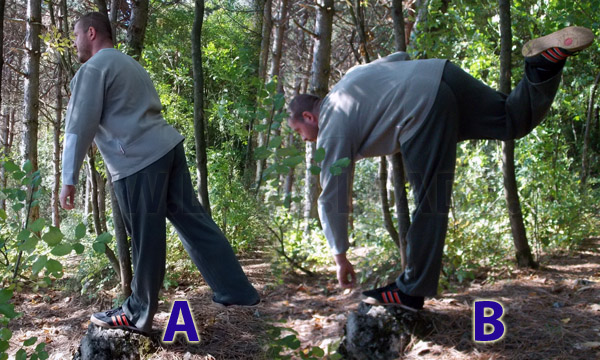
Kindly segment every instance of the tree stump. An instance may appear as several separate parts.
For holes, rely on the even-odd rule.
[[[90,324],[86,333],[81,342],[77,352],[72,360],[125,360],[146,358],[150,354],[155,353],[160,346],[160,334],[154,333],[149,337],[127,331],[115,329],[104,329]]]
[[[357,311],[351,313],[348,317],[345,329],[345,334],[338,351],[345,359],[354,360],[386,360],[399,358],[408,344],[416,337],[423,337],[433,331],[434,327],[432,319],[422,312],[411,312],[398,307],[386,306],[377,306],[361,303]]]

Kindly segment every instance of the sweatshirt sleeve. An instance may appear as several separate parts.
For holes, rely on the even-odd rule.
[[[344,253],[349,249],[348,232],[348,223],[350,194],[352,187],[354,168],[354,158],[351,145],[348,140],[342,137],[331,137],[324,139],[320,139],[318,146],[325,148],[325,156],[322,162],[321,167],[320,181],[322,190],[318,203],[319,214],[324,233],[330,247],[334,255]],[[349,159],[350,163],[345,167],[333,166],[338,171],[342,171],[337,175],[332,174],[332,166],[337,161],[345,158]]]
[[[62,179],[64,185],[75,185],[78,181],[78,175],[87,151],[91,144],[98,129],[102,114],[104,98],[104,74],[99,70],[93,67],[83,65],[71,82],[71,96],[67,110],[62,162]]]

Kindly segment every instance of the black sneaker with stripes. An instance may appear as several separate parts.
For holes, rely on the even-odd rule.
[[[407,295],[400,291],[395,283],[392,283],[384,287],[362,292],[362,294],[365,298],[363,302],[374,305],[394,306],[398,306],[411,311],[416,311],[423,308],[424,301],[424,297]]]
[[[121,307],[119,307],[114,309],[103,312],[96,313],[92,315],[90,319],[92,323],[101,327],[109,329],[121,329],[131,331],[145,335],[147,335],[147,333],[137,328],[128,318]]]

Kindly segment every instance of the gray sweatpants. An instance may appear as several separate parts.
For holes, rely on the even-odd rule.
[[[497,91],[477,80],[452,63],[447,63],[435,102],[430,113],[415,135],[401,145],[409,182],[413,188],[416,204],[407,236],[407,268],[395,281],[402,292],[415,296],[434,296],[437,290],[448,220],[448,214],[455,169],[457,143],[462,140],[473,139],[489,139],[508,140],[523,137],[539,124],[549,109],[559,86],[561,70],[547,81],[535,84],[525,77],[508,96]],[[537,70],[526,67],[526,74]]]
[[[205,211],[198,201],[193,188],[182,142],[163,157],[137,173],[114,182],[115,191],[131,241],[133,259],[134,277],[131,285],[133,294],[123,303],[123,309],[130,320],[140,329],[146,331],[151,330],[153,318],[158,306],[158,297],[165,273],[166,249],[166,219],[169,219],[177,231],[186,250],[208,284],[214,292],[214,299],[221,303],[250,305],[257,302],[260,296],[247,279],[228,241],[209,215]]]

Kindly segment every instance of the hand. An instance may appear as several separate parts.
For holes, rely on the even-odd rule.
[[[74,185],[63,185],[60,195],[60,201],[62,209],[71,210],[75,207],[74,204],[76,189]]]
[[[339,284],[342,288],[351,288],[355,286],[356,282],[356,275],[352,265],[347,259],[345,253],[341,254],[335,255],[335,259],[337,266],[337,277]]]

